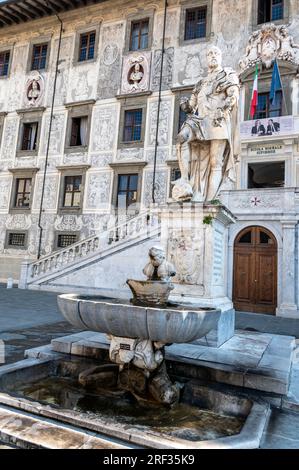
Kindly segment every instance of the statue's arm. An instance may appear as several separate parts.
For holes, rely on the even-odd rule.
[[[191,114],[195,112],[197,107],[197,95],[194,93],[193,92],[190,99],[189,99],[185,97],[181,99],[180,106],[182,110],[183,111],[188,114]]]
[[[238,104],[239,98],[239,86],[235,85],[231,85],[233,86],[228,87],[226,91],[227,92],[227,96],[224,103],[224,109],[228,109],[230,111]]]

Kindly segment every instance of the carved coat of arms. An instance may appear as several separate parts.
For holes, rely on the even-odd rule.
[[[297,51],[299,49],[299,45],[295,44],[293,37],[289,33],[288,28],[284,25],[277,26],[272,24],[262,26],[261,30],[256,31],[250,36],[246,50],[246,53],[239,63],[240,67],[243,71],[256,65],[255,64],[260,62],[267,68],[271,67],[275,59],[288,61],[297,65],[299,64],[299,57]]]

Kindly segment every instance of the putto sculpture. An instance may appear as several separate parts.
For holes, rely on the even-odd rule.
[[[207,51],[208,72],[207,76],[198,82],[194,89],[190,99],[183,98],[181,102],[181,109],[187,114],[187,118],[182,127],[177,139],[177,153],[181,176],[179,180],[175,181],[172,196],[175,201],[186,201],[191,200],[201,202],[215,200],[224,182],[228,179],[233,183],[236,179],[235,172],[235,165],[238,160],[240,152],[240,146],[238,118],[238,109],[240,84],[237,73],[230,68],[222,68],[222,54],[219,48],[213,46]],[[183,151],[186,144],[188,152]]]
[[[170,293],[174,288],[170,279],[176,275],[176,271],[173,265],[167,261],[165,251],[160,246],[154,246],[149,251],[150,262],[144,268],[143,272],[147,277],[147,281],[137,280],[128,280],[127,282],[132,292],[134,297],[132,302],[138,305],[144,305],[163,306],[167,304]]]
[[[161,280],[166,282],[170,281],[170,278],[176,275],[176,272],[174,266],[166,260],[166,256],[165,252],[161,247],[155,246],[150,249],[149,252],[150,262],[144,267],[143,273],[147,276],[148,280],[157,281]]]

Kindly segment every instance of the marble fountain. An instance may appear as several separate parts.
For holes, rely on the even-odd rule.
[[[12,366],[0,367],[0,403],[19,413],[17,417],[6,420],[3,429],[0,416],[0,440],[13,433],[14,439],[21,447],[88,448],[144,448],[185,449],[208,448],[254,448],[258,446],[268,415],[268,407],[241,392],[237,393],[193,376],[187,363],[184,370],[165,358],[165,350],[169,345],[192,343],[206,335],[217,326],[221,312],[214,309],[203,309],[171,303],[168,299],[172,289],[171,277],[175,275],[175,269],[166,259],[164,251],[159,247],[153,247],[149,253],[150,260],[143,271],[148,280],[127,280],[133,295],[132,302],[100,297],[90,297],[66,294],[58,297],[58,305],[65,319],[80,330],[86,330],[89,340],[89,354],[73,353],[72,349],[57,349],[53,345],[36,354],[29,354],[28,359]],[[102,343],[102,347],[92,348],[96,341]],[[25,414],[24,421],[20,420],[20,412]],[[11,430],[5,433],[5,426]]]

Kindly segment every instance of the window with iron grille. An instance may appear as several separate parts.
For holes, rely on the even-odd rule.
[[[204,7],[188,9],[186,10],[185,31],[185,35],[184,40],[192,40],[200,38],[205,38],[207,31],[207,8],[205,5]]]
[[[142,125],[142,109],[136,109],[132,110],[125,110],[124,128],[123,141],[126,142],[140,141],[141,139]]]
[[[280,20],[284,18],[284,0],[259,0],[258,3],[258,24],[266,23],[272,21]]]
[[[48,49],[48,44],[42,44],[38,45],[34,45],[33,47],[32,58],[32,64],[31,69],[34,70],[42,70],[46,68],[47,55]]]
[[[138,184],[139,174],[118,174],[118,182],[117,205],[119,207],[125,207],[127,208],[133,204],[137,203],[138,188]]]
[[[8,75],[9,66],[10,58],[10,51],[5,51],[7,52],[1,52],[0,55],[0,76],[2,76],[3,77]]]
[[[65,176],[64,184],[64,188],[63,207],[80,207],[81,203],[82,180],[82,176]]]
[[[36,150],[37,146],[38,124],[38,122],[34,122],[32,123],[24,123],[23,126],[23,135],[22,139],[21,150],[33,151]]]
[[[278,91],[276,94],[275,102],[276,103],[272,104],[270,98],[270,92],[264,93],[260,93],[258,96],[258,103],[256,113],[254,119],[264,119],[269,118],[278,117],[282,115],[282,102],[283,98],[282,91]]]
[[[88,116],[81,116],[83,117],[78,117],[72,118],[71,125],[70,147],[77,146],[85,146],[87,145],[88,135]]]
[[[24,247],[25,245],[26,237],[26,233],[16,232],[18,233],[12,233],[12,232],[8,234],[8,243],[7,241],[8,246],[13,247]]]
[[[96,31],[92,31],[92,32],[85,33],[80,35],[79,54],[78,61],[81,62],[94,59],[95,53],[95,51]]]
[[[137,21],[133,21],[131,24],[130,49],[131,51],[142,50],[147,49],[149,44],[149,19],[142,19],[144,20]]]
[[[76,234],[59,234],[57,240],[57,247],[60,248],[65,248],[75,243],[76,243],[78,238]]]
[[[17,178],[16,183],[16,189],[14,207],[17,208],[29,208],[30,206],[30,200],[32,188],[32,178]]]

